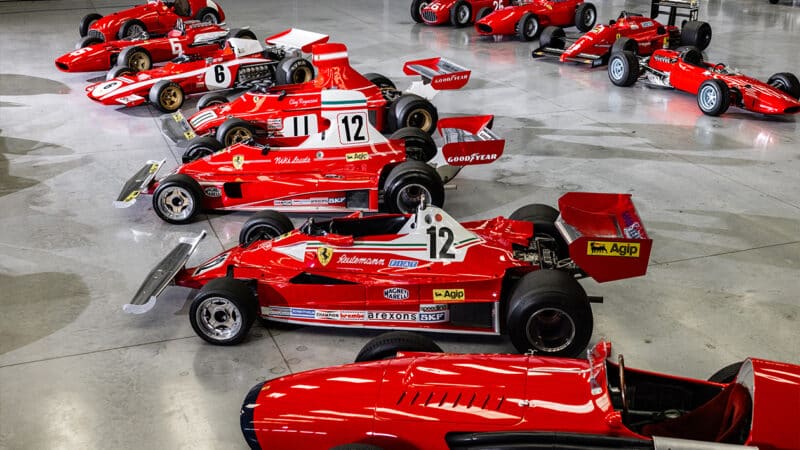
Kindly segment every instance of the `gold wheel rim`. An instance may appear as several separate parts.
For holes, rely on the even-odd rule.
[[[408,122],[408,126],[412,126],[420,129],[427,132],[432,128],[433,119],[429,111],[423,109],[419,109],[412,112],[409,116]]]
[[[183,95],[181,91],[177,88],[173,86],[169,86],[163,90],[160,96],[160,101],[162,106],[166,109],[177,109],[182,103],[183,99]]]
[[[228,133],[226,142],[226,146],[228,146],[241,142],[245,141],[252,138],[252,133],[244,127],[236,127]]]
[[[138,71],[148,70],[148,59],[144,53],[136,52],[130,59],[130,66]]]
[[[311,71],[306,67],[302,67],[297,70],[293,73],[292,81],[294,84],[306,82],[312,79]]]

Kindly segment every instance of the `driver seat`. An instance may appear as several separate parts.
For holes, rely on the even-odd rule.
[[[711,400],[682,416],[653,424],[648,424],[642,427],[641,434],[648,436],[668,437],[701,441],[740,444],[744,443],[748,435],[752,408],[752,401],[748,389],[738,383],[732,383],[726,387]]]

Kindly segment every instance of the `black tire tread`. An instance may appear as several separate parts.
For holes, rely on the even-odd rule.
[[[364,345],[356,357],[354,362],[363,362],[384,359],[402,351],[426,352],[439,353],[444,352],[433,340],[427,337],[416,333],[405,331],[395,331],[382,334],[372,339]]]

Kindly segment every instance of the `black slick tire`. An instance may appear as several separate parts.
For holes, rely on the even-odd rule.
[[[412,19],[417,23],[423,23],[424,21],[422,17],[422,9],[427,6],[430,2],[430,0],[412,0],[410,8],[410,14]]]
[[[681,46],[692,46],[696,47],[701,51],[706,49],[710,44],[712,37],[712,30],[709,23],[701,21],[689,21],[681,28]]]
[[[458,0],[452,7],[450,14],[450,20],[452,25],[456,27],[466,27],[471,22],[472,14],[472,9],[470,4],[465,0]]]
[[[574,18],[576,28],[582,32],[587,32],[593,28],[596,22],[597,14],[595,6],[592,3],[586,2],[579,5],[576,10]]]
[[[203,196],[201,188],[197,181],[185,174],[172,174],[161,180],[153,195],[153,207],[157,215],[163,220],[172,224],[183,224],[191,222],[201,209]]]
[[[258,313],[258,301],[253,291],[245,282],[232,278],[225,277],[212,280],[202,288],[191,304],[189,315],[191,325],[196,334],[211,344],[226,346],[238,344],[246,337]]]
[[[625,87],[632,86],[638,79],[640,72],[640,68],[638,58],[631,52],[624,51],[611,54],[607,70],[610,81],[615,85]]]
[[[75,48],[76,50],[87,47],[93,45],[99,44],[105,42],[99,38],[95,36],[85,36],[80,39],[76,44]]]
[[[206,108],[229,102],[229,99],[223,94],[213,92],[202,95],[197,103],[197,110],[199,111]]]
[[[414,212],[418,208],[421,195],[425,196],[426,203],[441,207],[444,202],[444,187],[441,179],[436,171],[428,164],[417,161],[404,161],[391,169],[384,183],[384,200],[382,209],[389,212],[408,213]]]
[[[293,230],[294,226],[289,218],[284,214],[280,212],[272,210],[264,210],[256,213],[246,221],[241,230],[239,236],[239,245],[246,247],[257,241],[268,240],[278,237]]]
[[[120,66],[118,65],[113,67],[107,72],[106,76],[106,80],[108,81],[121,76],[128,75],[132,75],[136,73],[136,71],[126,66]]]
[[[212,136],[198,136],[189,141],[187,147],[182,156],[182,162],[186,164],[213,154],[225,148],[219,141]]]
[[[307,60],[301,57],[289,57],[280,61],[276,69],[276,84],[281,85],[302,83],[310,81],[314,78],[314,70],[312,64]]]
[[[568,244],[556,227],[555,222],[560,214],[558,210],[548,205],[542,204],[531,204],[520,207],[507,217],[513,220],[526,221],[532,223],[534,227],[534,238],[541,238],[552,239],[555,245],[555,250],[559,260],[569,257]]]
[[[171,113],[177,111],[182,106],[185,99],[185,94],[181,86],[174,82],[169,80],[160,80],[151,87],[148,94],[148,101],[152,104],[159,110],[166,113]]]
[[[704,114],[711,116],[718,116],[726,112],[730,105],[731,101],[730,89],[722,80],[716,79],[708,79],[701,84],[698,90],[697,97],[697,102],[698,106]]]
[[[404,94],[395,101],[390,104],[388,111],[387,119],[389,128],[387,131],[392,132],[405,127],[416,127],[431,135],[435,131],[438,120],[438,114],[436,108],[431,102],[424,98],[414,94]]]
[[[235,28],[231,29],[229,33],[230,37],[244,39],[258,40],[258,39],[254,32],[247,28]]]
[[[356,357],[355,363],[387,359],[395,357],[397,353],[406,351],[411,352],[420,352],[443,353],[442,349],[431,339],[425,336],[416,333],[404,331],[396,331],[382,334],[372,339],[364,345]]]
[[[92,24],[98,20],[102,18],[102,15],[95,13],[91,13],[86,15],[80,20],[78,29],[80,37],[86,37]]]
[[[793,98],[800,99],[800,82],[794,74],[787,72],[773,74],[766,83],[784,92]]]
[[[438,151],[435,143],[431,136],[418,128],[410,127],[404,127],[394,132],[389,139],[398,139],[404,141],[406,154],[407,159],[424,162],[428,162],[434,157]]]
[[[540,47],[546,47],[558,49],[565,49],[565,33],[562,28],[555,26],[546,26],[542,32],[539,39]]]
[[[522,354],[531,350],[540,355],[572,357],[578,357],[587,346],[592,335],[593,321],[591,308],[584,290],[570,274],[557,270],[539,270],[526,274],[518,283],[509,297],[506,326],[508,334],[515,348]]]
[[[476,16],[476,22],[479,21],[484,18],[490,14],[494,11],[494,9],[490,7],[482,7],[478,12]]]
[[[616,40],[612,46],[611,51],[611,55],[621,52],[625,51],[629,51],[635,55],[638,54],[638,43],[634,40],[628,37],[621,37]]]
[[[224,145],[224,147],[228,147],[237,143],[246,141],[252,139],[255,135],[255,129],[251,123],[239,118],[233,117],[223,122],[217,130],[216,139]]]
[[[196,20],[207,23],[215,24],[219,23],[220,19],[218,12],[211,8],[206,7],[199,10],[195,17]]]

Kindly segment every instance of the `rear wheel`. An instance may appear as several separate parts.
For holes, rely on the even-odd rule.
[[[681,45],[697,47],[701,51],[706,49],[710,44],[712,37],[712,31],[711,27],[707,22],[697,21],[689,21],[682,27],[681,34]]]
[[[542,31],[539,42],[540,42],[540,47],[546,47],[558,49],[565,49],[565,33],[562,28],[555,26],[548,26]]]
[[[411,17],[415,22],[419,23],[423,23],[422,13],[422,9],[428,6],[431,0],[412,0],[410,9],[410,13]]]
[[[258,302],[254,293],[245,283],[239,280],[225,277],[212,280],[203,287],[193,301],[189,313],[190,322],[195,332],[206,341],[216,345],[234,345],[240,343],[246,336],[257,314]]]
[[[516,26],[516,30],[518,38],[523,41],[531,41],[538,35],[540,26],[538,18],[533,13],[526,13],[521,17]]]
[[[397,92],[396,85],[389,79],[381,74],[375,73],[367,73],[363,75],[366,79],[375,85],[380,89],[384,99],[390,102],[397,95],[393,94]]]
[[[613,53],[609,61],[608,70],[608,76],[611,82],[617,86],[632,86],[637,80],[639,76],[640,70],[638,58],[631,52],[626,51]]]
[[[465,0],[458,0],[452,7],[450,14],[450,18],[452,25],[459,27],[463,27],[468,26],[470,22],[472,17],[472,12],[470,4]]]
[[[106,75],[106,80],[108,81],[121,76],[128,75],[132,75],[136,73],[136,71],[128,67],[124,66],[116,66],[112,67]]]
[[[777,73],[771,76],[768,80],[768,84],[784,92],[793,98],[797,99],[800,98],[800,83],[797,77],[791,73],[786,72],[782,73]]]
[[[184,92],[180,85],[169,80],[160,80],[153,85],[150,90],[148,96],[148,100],[159,110],[166,113],[176,112],[182,106],[185,96]]]
[[[426,99],[417,95],[411,94],[405,94],[392,103],[389,108],[388,113],[389,131],[394,131],[406,127],[413,127],[418,128],[431,135],[435,130],[438,119],[438,114],[436,108]]]
[[[597,15],[595,6],[591,3],[586,2],[579,5],[576,10],[574,19],[576,28],[582,32],[587,32],[593,28],[596,21]]]
[[[230,29],[230,36],[236,38],[245,39],[258,40],[254,32],[247,28],[243,29],[238,28]]]
[[[105,42],[98,37],[94,36],[85,36],[80,39],[74,48],[79,49],[98,44]]]
[[[739,361],[728,365],[722,368],[709,377],[708,381],[719,383],[730,383],[734,381],[740,370],[743,364],[743,361]]]
[[[621,37],[616,40],[612,46],[611,53],[612,55],[616,53],[627,51],[633,53],[634,55],[638,54],[638,43],[634,40],[630,38],[626,37]]]
[[[730,105],[730,91],[727,85],[722,81],[718,79],[710,79],[705,81],[701,84],[697,94],[697,103],[702,112],[711,116],[718,116],[726,112]]]
[[[218,93],[207,93],[200,98],[197,103],[197,110],[199,111],[206,108],[224,103],[228,103],[229,99],[225,95]]]
[[[310,81],[314,78],[314,70],[312,64],[307,60],[301,57],[290,57],[281,60],[276,69],[276,81],[279,85],[303,83]]]
[[[220,19],[218,12],[211,8],[206,7],[200,10],[195,17],[195,19],[205,23],[215,24],[219,23]]]
[[[186,150],[182,156],[182,162],[185,164],[213,154],[225,148],[218,140],[211,136],[200,136],[192,139],[189,143]]]
[[[531,222],[534,226],[534,238],[542,238],[551,240],[554,242],[557,259],[561,260],[569,256],[568,245],[566,241],[556,227],[555,222],[560,214],[558,210],[548,205],[542,204],[531,204],[519,208],[510,215],[508,219]]]
[[[169,223],[176,224],[184,224],[191,221],[201,208],[202,192],[200,185],[192,178],[184,174],[172,174],[161,180],[153,195],[153,206],[156,213],[161,219]]]
[[[142,47],[136,46],[132,46],[124,49],[120,52],[117,61],[117,65],[123,65],[131,68],[138,72],[139,71],[149,70],[152,66],[152,59],[150,53]]]
[[[294,226],[289,218],[284,214],[280,212],[272,210],[264,210],[257,213],[248,219],[243,226],[239,235],[239,244],[246,247],[257,241],[273,239],[293,230]]]
[[[430,135],[418,128],[410,127],[405,127],[394,132],[389,139],[402,139],[405,144],[405,150],[407,159],[425,162],[430,161],[436,154],[438,150],[435,143]]]
[[[79,25],[79,35],[82,37],[86,37],[90,28],[93,23],[102,18],[102,15],[95,13],[91,13],[86,15],[80,20]]]
[[[394,358],[398,352],[410,351],[411,352],[420,352],[443,353],[442,349],[430,338],[415,333],[404,331],[397,331],[382,334],[370,340],[361,350],[356,357],[355,362],[360,362],[373,361]]]
[[[444,188],[441,179],[436,171],[428,164],[417,161],[404,161],[393,168],[389,173],[384,184],[384,209],[390,212],[409,213],[416,211],[424,196],[426,203],[441,207],[444,201]]]
[[[252,124],[242,119],[234,117],[226,120],[218,129],[216,135],[217,140],[222,143],[224,147],[228,147],[237,143],[244,142],[254,138],[255,134],[255,129]]]
[[[540,270],[526,274],[519,282],[510,297],[507,318],[507,330],[513,344],[519,352],[524,353],[530,350],[542,355],[555,356],[578,357],[587,346],[591,337],[593,326],[592,312],[585,291],[572,276],[565,272],[554,270]]]
[[[144,34],[147,30],[146,26],[141,21],[134,19],[126,21],[122,25],[118,33],[118,38],[121,40],[127,39]]]

